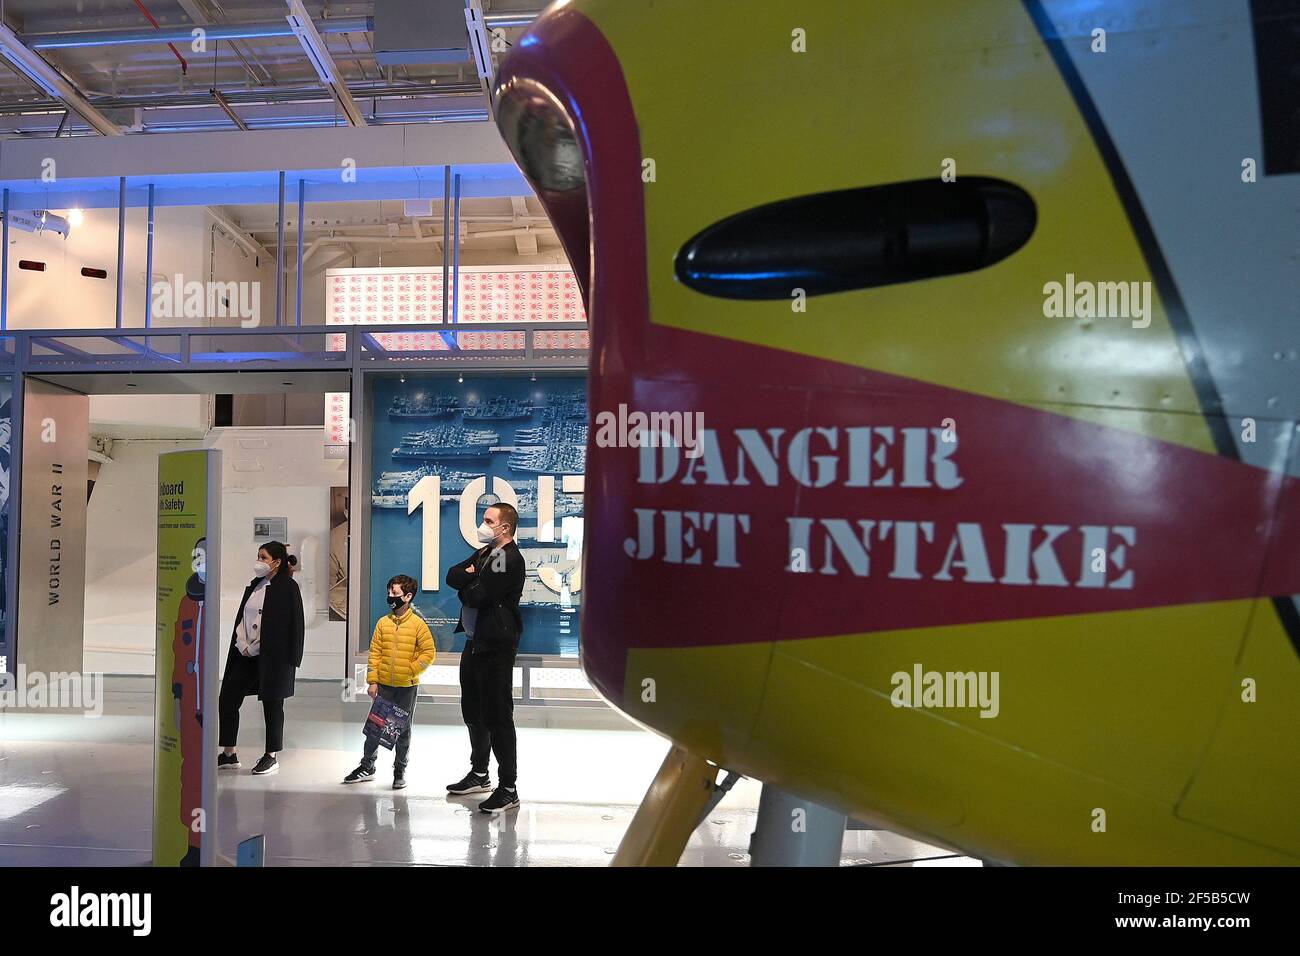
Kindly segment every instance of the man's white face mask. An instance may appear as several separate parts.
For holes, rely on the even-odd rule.
[[[476,532],[479,543],[486,545],[491,543],[495,540],[496,532],[484,522],[479,525]]]

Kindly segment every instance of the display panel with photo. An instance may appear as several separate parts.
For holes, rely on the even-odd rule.
[[[347,580],[349,523],[348,506],[348,486],[336,486],[330,488],[330,530],[329,549],[330,571],[329,594],[329,621],[347,621]]]
[[[461,650],[465,635],[453,633],[459,618],[459,598],[441,580],[451,562],[465,559],[478,547],[472,534],[487,507],[501,499],[512,500],[521,516],[516,540],[528,568],[520,608],[525,624],[519,653],[577,656],[581,581],[582,493],[587,431],[586,378],[580,377],[546,378],[535,382],[523,377],[457,378],[407,373],[404,380],[384,379],[374,383],[373,466],[371,505],[371,578],[366,601],[371,622],[386,611],[386,582],[395,574],[410,574],[422,583],[414,605],[429,623],[439,650]],[[421,574],[427,548],[436,548],[436,580]],[[436,507],[426,514],[426,491],[435,475],[440,486]]]

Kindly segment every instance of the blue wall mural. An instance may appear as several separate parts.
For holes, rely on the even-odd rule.
[[[422,582],[414,605],[429,623],[439,650],[461,650],[465,635],[452,633],[458,620],[459,600],[441,581],[448,566],[469,556],[476,547],[461,532],[462,503],[475,493],[471,483],[479,481],[483,490],[472,504],[471,527],[478,525],[487,507],[497,501],[495,479],[504,480],[515,495],[521,523],[516,539],[528,568],[521,608],[525,629],[519,653],[577,656],[582,510],[581,482],[585,464],[587,413],[585,378],[473,377],[460,384],[454,376],[407,374],[404,382],[385,378],[374,385],[374,402],[371,549],[371,578],[367,598],[370,623],[386,612],[386,583],[394,574],[408,573]],[[434,475],[441,481],[435,532],[438,545],[437,591],[424,589],[435,582],[422,580],[424,507],[407,514],[410,495],[422,478]],[[539,524],[539,513],[546,513],[549,501],[553,521]],[[362,638],[369,641],[369,624]]]

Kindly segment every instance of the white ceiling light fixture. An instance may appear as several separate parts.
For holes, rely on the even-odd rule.
[[[481,0],[467,0],[465,15],[470,51],[475,63],[479,78],[487,100],[490,119],[495,120],[495,103],[493,97],[495,86],[495,72],[484,14]]]
[[[10,225],[21,230],[34,233],[53,232],[60,235],[66,239],[70,233],[71,227],[68,219],[45,210],[10,210]]]
[[[9,26],[0,21],[0,54],[13,68],[46,94],[62,102],[100,134],[112,136],[124,135],[124,131],[93,106],[79,90],[38,54],[26,46]]]
[[[294,34],[299,41],[308,59],[321,81],[328,89],[350,124],[355,127],[367,126],[365,118],[348,89],[345,79],[335,63],[320,33],[300,0],[286,0],[290,12],[287,19]]]

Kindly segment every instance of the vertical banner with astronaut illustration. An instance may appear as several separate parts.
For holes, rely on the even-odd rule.
[[[156,667],[153,861],[155,866],[211,865],[216,859],[216,777],[219,622],[219,569],[221,453],[214,449],[160,454],[158,471]]]

